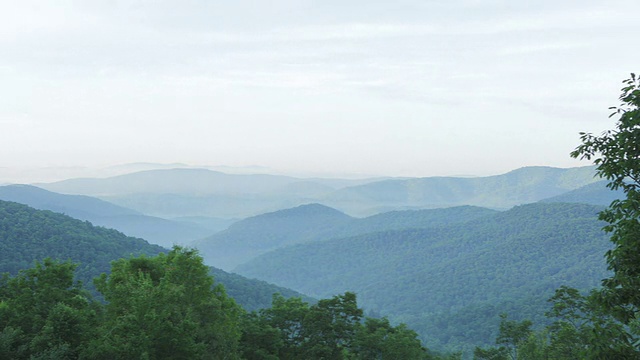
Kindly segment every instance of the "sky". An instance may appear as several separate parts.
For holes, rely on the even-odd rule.
[[[136,162],[263,167],[290,173],[426,176],[497,175],[524,166],[568,167],[590,165],[570,158],[568,153],[579,144],[579,131],[598,133],[615,125],[607,107],[618,105],[621,83],[640,63],[640,49],[637,45],[639,1],[501,1],[485,0],[250,1],[196,0],[168,1],[0,1],[0,168],[53,167],[99,167]]]

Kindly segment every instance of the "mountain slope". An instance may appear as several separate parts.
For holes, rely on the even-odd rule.
[[[61,260],[69,260],[79,263],[76,276],[91,288],[93,278],[110,270],[110,262],[120,258],[141,255],[152,256],[167,250],[159,246],[152,245],[141,239],[129,237],[115,230],[93,226],[88,222],[78,220],[62,214],[32,208],[22,204],[0,200],[0,273],[7,272],[14,274],[20,270],[32,267],[34,262],[49,257]],[[287,296],[300,296],[300,294],[290,290],[268,284],[262,281],[250,280],[235,274],[229,274],[221,270],[211,268],[216,280],[224,285],[228,292],[240,304],[248,310],[270,306],[272,294],[277,292]]]
[[[534,202],[570,191],[596,181],[593,167],[586,167],[563,169],[547,167],[527,167],[496,176],[470,178],[458,177],[436,177],[393,179],[364,179],[360,180],[315,178],[307,179],[275,175],[228,174],[204,169],[158,169],[99,179],[74,179],[38,185],[48,190],[62,193],[90,195],[149,215],[167,218],[187,216],[204,216],[228,219],[235,218],[244,218],[310,203],[320,203],[352,215],[361,217],[394,210],[409,210],[470,205],[500,209],[506,209],[519,204]]]
[[[144,171],[107,178],[94,178],[74,179],[37,185],[48,190],[68,194],[78,194],[96,196],[113,203],[150,215],[166,218],[190,216],[203,216],[227,219],[247,217],[304,204],[342,187],[366,183],[374,180],[324,179],[301,179],[287,176],[260,174],[230,174],[204,169],[182,169],[161,169]]]
[[[383,209],[398,208],[431,208],[470,205],[501,209],[506,209],[516,205],[533,202],[563,193],[596,181],[594,167],[585,167],[565,169],[546,167],[527,167],[496,176],[469,178],[443,177],[433,177],[393,180],[387,180],[341,189],[322,199],[323,203],[352,214],[374,214]]]
[[[158,246],[149,244],[142,239],[129,237],[115,230],[92,226],[89,222],[75,219],[65,215],[49,211],[37,210],[22,204],[12,202],[0,201],[0,271],[5,272],[15,273],[19,270],[31,267],[34,261],[49,257],[63,260],[70,259],[81,263],[77,270],[78,276],[86,284],[92,284],[92,278],[103,272],[108,272],[110,268],[110,261],[123,257],[142,254],[149,255],[154,255],[167,250]]]
[[[113,204],[99,199],[81,195],[70,195],[60,194],[29,185],[11,185],[0,187],[0,199],[25,204],[38,209],[62,213],[78,219],[89,221],[95,225],[113,228],[131,236],[143,238],[149,242],[169,248],[174,244],[185,244],[191,241],[211,234],[211,230],[201,226],[154,217],[144,215],[136,211]]]
[[[587,289],[595,286],[607,275],[603,254],[609,247],[607,236],[601,230],[603,224],[597,220],[598,207],[582,204],[540,203],[521,206],[462,224],[423,229],[381,232],[340,239],[294,245],[265,254],[236,268],[237,272],[245,276],[258,278],[316,296],[325,297],[348,290],[355,291],[364,307],[407,323],[422,334],[430,344],[445,344],[451,337],[452,328],[439,328],[434,320],[447,314],[448,323],[463,322],[457,314],[468,316],[470,309],[484,309],[481,318],[489,319],[483,327],[456,341],[473,345],[493,342],[490,325],[497,325],[499,312],[515,308],[518,316],[539,318],[547,309],[545,300],[562,284]]]
[[[207,263],[223,269],[230,269],[261,254],[280,247],[309,240],[318,234],[346,223],[353,219],[349,216],[334,209],[318,204],[308,204],[294,208],[268,213],[245,219],[233,224],[227,229],[204,239],[193,242],[193,246],[199,249],[203,257]]]
[[[350,223],[335,230],[329,234],[320,234],[315,240],[326,240],[330,238],[344,237],[383,231],[428,228],[453,224],[462,223],[487,216],[497,213],[497,211],[485,208],[473,206],[457,206],[451,207],[434,209],[391,211],[382,213],[364,218],[355,219]]]
[[[577,203],[582,203],[596,205],[606,206],[610,205],[612,201],[624,198],[624,194],[621,190],[613,191],[605,186],[609,181],[602,180],[559,195],[541,200],[541,202],[554,202]]]
[[[226,174],[221,172],[202,169],[180,169],[167,169],[149,170],[106,178],[99,178],[71,179],[53,183],[38,185],[41,187],[55,192],[103,196],[110,195],[140,193],[198,194],[242,193],[253,194],[269,191],[299,180],[291,177],[272,175],[244,175]]]
[[[49,183],[38,184],[38,186],[54,192],[100,196],[120,195],[138,193],[174,194],[195,195],[218,194],[257,194],[290,192],[289,189],[302,194],[309,194],[322,193],[344,187],[362,184],[374,181],[374,179],[329,179],[318,178],[304,179],[281,175],[257,174],[233,174],[199,168],[175,168],[171,169],[157,169],[141,171],[105,178],[78,178]]]
[[[360,219],[350,217],[334,209],[318,204],[309,204],[293,208],[282,210],[245,219],[236,223],[226,230],[192,243],[192,245],[200,250],[206,261],[212,265],[231,270],[236,266],[252,259],[259,255],[285,246],[312,241],[318,241],[379,231],[412,228],[424,228],[468,221],[495,213],[497,211],[476,207],[466,206],[453,208],[390,212]]]
[[[7,201],[23,203],[35,208],[57,212],[66,214],[72,217],[85,219],[89,216],[114,216],[141,215],[139,212],[104,201],[93,197],[78,195],[64,195],[42,189],[35,186],[27,185],[9,185],[0,187],[0,199]]]

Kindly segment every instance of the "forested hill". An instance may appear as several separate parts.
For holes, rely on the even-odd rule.
[[[49,257],[53,259],[70,260],[79,264],[76,272],[79,280],[91,288],[94,278],[104,272],[109,272],[111,261],[143,254],[151,256],[168,250],[159,246],[150,244],[142,239],[129,237],[115,230],[93,226],[90,222],[78,220],[62,214],[44,210],[38,210],[22,204],[0,200],[0,273],[7,272],[15,274],[20,270],[32,267],[35,261]],[[290,290],[274,286],[261,281],[250,280],[238,275],[226,273],[218,269],[212,269],[215,278],[227,288],[227,292],[241,305],[249,310],[270,306],[272,294],[278,292],[287,297],[301,295]]]
[[[199,249],[206,262],[211,265],[228,270],[259,255],[286,245],[308,241],[318,234],[328,231],[335,227],[349,223],[353,218],[332,208],[317,204],[309,204],[293,208],[260,215],[242,220],[232,225],[227,229],[203,240],[196,241],[192,245]]]
[[[602,208],[584,204],[538,203],[521,206],[462,224],[425,229],[380,232],[353,237],[295,245],[265,254],[236,269],[241,274],[262,279],[312,295],[322,297],[348,290],[356,291],[364,307],[405,322],[418,331],[431,346],[459,344],[475,345],[494,342],[499,313],[508,312],[517,316],[538,319],[547,311],[546,299],[562,284],[584,289],[595,287],[607,273],[603,255],[610,246],[596,215]]]
[[[578,203],[584,203],[588,204],[606,206],[610,205],[612,201],[624,198],[624,193],[620,190],[614,191],[606,187],[607,181],[602,180],[553,197],[541,200],[541,202],[555,202]]]
[[[395,209],[435,208],[465,205],[473,205],[498,209],[507,209],[516,205],[531,203],[567,192],[596,181],[594,167],[590,166],[564,169],[548,167],[527,167],[514,170],[505,174],[483,177],[434,177],[386,180],[345,188],[334,192],[323,198],[320,202],[352,214],[372,214]]]
[[[139,212],[104,201],[93,197],[80,195],[69,195],[61,194],[49,191],[30,185],[15,185],[0,186],[0,200],[18,202],[42,210],[49,210],[65,214],[75,218],[86,219],[91,216],[110,216],[143,215]]]
[[[41,260],[47,257],[63,260],[70,259],[81,264],[77,268],[78,278],[87,284],[91,284],[93,278],[103,272],[109,272],[111,260],[134,255],[156,255],[167,250],[159,246],[151,245],[143,239],[128,237],[115,230],[93,226],[90,222],[78,220],[65,215],[49,211],[37,210],[22,204],[0,200],[0,272],[9,272],[14,274],[23,269],[30,268],[36,260]]]
[[[495,214],[498,211],[475,206],[456,206],[446,208],[413,210],[391,211],[363,218],[356,219],[348,225],[335,230],[331,237],[343,237],[390,230],[402,230],[414,228],[425,228],[464,223],[476,219]]]
[[[204,227],[195,224],[175,221],[145,215],[133,210],[123,207],[89,196],[60,194],[29,185],[9,185],[0,187],[0,200],[12,201],[28,205],[37,209],[48,210],[65,214],[77,219],[89,221],[93,224],[110,228],[116,229],[130,236],[143,238],[149,242],[169,248],[175,244],[185,244],[193,240],[210,235],[212,231]]]
[[[293,208],[265,214],[239,221],[226,230],[205,239],[194,242],[193,246],[200,249],[206,262],[214,266],[229,270],[266,252],[289,245],[311,241],[317,241],[381,231],[414,228],[423,228],[463,222],[492,214],[497,211],[476,207],[468,206],[440,209],[394,211],[365,218],[354,218],[329,207],[317,204],[309,204]]]

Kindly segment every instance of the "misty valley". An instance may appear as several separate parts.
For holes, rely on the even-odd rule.
[[[532,341],[563,323],[565,314],[556,309],[572,304],[582,316],[596,316],[587,312],[588,292],[611,274],[603,255],[612,248],[598,214],[624,193],[608,189],[593,166],[574,168],[529,167],[490,177],[459,177],[343,179],[301,178],[272,175],[238,175],[203,169],[182,168],[145,170],[107,178],[78,178],[49,183],[0,186],[0,271],[6,273],[0,284],[0,358],[116,358],[379,359],[445,359],[506,357],[522,340]],[[597,313],[599,318],[617,325],[615,321]]]

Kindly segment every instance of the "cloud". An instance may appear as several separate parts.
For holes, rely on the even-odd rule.
[[[419,138],[431,136],[430,128],[444,121],[471,122],[491,133],[507,127],[515,132],[522,123],[535,120],[551,134],[559,122],[574,124],[575,118],[591,119],[602,98],[615,100],[620,81],[639,56],[634,37],[640,3],[628,1],[560,3],[544,0],[532,3],[493,0],[368,2],[288,0],[263,2],[187,0],[183,2],[165,1],[23,1],[7,4],[0,15],[0,72],[3,84],[0,104],[13,112],[0,115],[1,135],[16,134],[17,124],[26,124],[20,114],[27,113],[39,123],[48,122],[51,129],[20,130],[23,137],[11,135],[14,146],[34,142],[30,132],[39,131],[43,147],[58,147],[48,137],[53,129],[63,134],[76,129],[75,137],[66,135],[70,157],[74,146],[97,149],[86,154],[98,154],[112,142],[105,135],[131,145],[127,150],[139,148],[138,130],[150,128],[147,154],[168,152],[160,146],[172,133],[183,133],[185,139],[202,134],[201,149],[224,150],[242,142],[268,148],[264,127],[280,130],[285,122],[306,124],[289,128],[292,134],[271,139],[287,148],[304,145],[308,138],[330,145],[344,128],[366,128],[374,117],[380,124],[367,135],[393,156],[400,157],[398,139],[415,138],[411,146],[429,151],[438,151]],[[274,162],[286,160],[287,153],[259,154]],[[322,135],[307,124],[317,121],[325,125]],[[397,127],[407,119],[414,119],[415,129]],[[217,135],[226,141],[217,144],[208,137]],[[336,152],[351,150],[338,142]],[[194,141],[175,145],[190,148]],[[326,163],[339,163],[341,159],[327,159]],[[292,146],[286,138],[299,139]]]
[[[500,49],[497,53],[499,55],[518,55],[539,53],[543,52],[562,51],[573,51],[577,49],[589,47],[591,44],[584,42],[578,42],[574,43],[570,42],[550,42],[548,43],[536,43],[521,45],[512,46]]]

